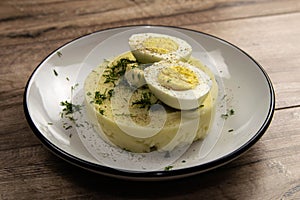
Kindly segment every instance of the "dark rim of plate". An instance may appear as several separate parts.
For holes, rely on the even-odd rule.
[[[253,58],[240,48],[220,38],[203,32],[179,27],[171,26],[149,25],[140,25],[136,26],[125,26],[112,28],[101,30],[81,36],[70,41],[55,50],[46,57],[35,69],[29,78],[25,88],[23,99],[23,107],[27,121],[34,133],[46,147],[59,157],[75,165],[93,172],[113,177],[136,180],[161,180],[184,177],[208,171],[223,165],[233,160],[245,152],[260,139],[270,125],[274,113],[275,103],[275,93],[270,78],[260,64],[256,62]],[[139,27],[162,27],[193,32],[204,35],[227,44],[241,52],[253,61],[266,78],[270,92],[270,102],[268,114],[263,124],[254,136],[242,146],[234,151],[222,157],[204,164],[186,168],[166,171],[139,172],[122,170],[112,168],[98,164],[92,163],[74,156],[68,153],[51,143],[38,129],[32,120],[28,108],[26,98],[30,82],[37,69],[42,65],[45,60],[59,49],[77,40],[93,34],[111,30],[126,28],[136,28]]]

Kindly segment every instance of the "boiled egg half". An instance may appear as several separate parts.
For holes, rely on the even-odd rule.
[[[188,63],[180,61],[174,62],[165,61],[161,61],[155,63],[149,67],[144,70],[144,78],[150,89],[159,100],[173,108],[184,110],[188,110],[198,108],[206,97],[212,86],[212,82],[209,76],[204,72],[200,69]]]
[[[141,33],[137,34],[133,34],[129,39],[129,45],[132,52],[139,62],[146,63],[152,63],[157,62],[163,60],[187,60],[191,55],[192,51],[192,47],[185,41],[179,38],[163,34],[153,33]]]

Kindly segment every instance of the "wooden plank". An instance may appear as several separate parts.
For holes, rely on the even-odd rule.
[[[57,34],[63,29],[70,27],[71,29],[84,28],[86,34],[92,29],[94,30],[117,26],[133,24],[155,24],[179,26],[190,24],[196,24],[216,21],[220,21],[278,14],[298,12],[300,9],[300,5],[299,1],[295,0],[280,1],[280,0],[273,1],[269,0],[261,1],[247,1],[241,2],[237,0],[224,1],[226,0],[210,1],[206,0],[199,3],[199,1],[177,1],[175,4],[171,1],[125,1],[121,1],[116,4],[109,3],[109,0],[103,1],[89,1],[88,4],[83,1],[53,1],[38,3],[35,7],[36,2],[29,0],[27,1],[5,1],[1,3],[7,7],[18,10],[18,12],[10,12],[12,16],[6,16],[0,20],[0,36],[4,36],[10,42],[16,41],[9,39],[20,38],[36,38],[48,32],[55,31],[55,37],[58,38],[64,37],[64,34]],[[27,24],[23,27],[21,24]]]

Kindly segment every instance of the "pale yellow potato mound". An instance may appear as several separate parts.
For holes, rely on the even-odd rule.
[[[181,111],[169,107],[159,101],[146,86],[141,87],[134,90],[128,86],[124,80],[120,79],[113,83],[107,81],[107,77],[103,76],[109,68],[116,64],[120,59],[124,58],[135,61],[135,59],[131,52],[127,52],[110,61],[105,62],[100,66],[96,68],[90,73],[86,79],[84,87],[85,93],[85,103],[87,107],[88,115],[96,130],[104,140],[123,149],[136,153],[149,152],[154,150],[165,151],[170,151],[178,145],[186,144],[189,141],[195,141],[205,137],[210,126],[214,111],[215,103],[218,91],[218,87],[213,74],[210,70],[195,59],[191,58],[188,62],[193,65],[198,67],[210,76],[212,80],[212,88],[204,101],[198,109],[191,111],[184,111],[184,115]],[[156,123],[151,124],[151,120],[149,116],[149,109],[151,105],[158,103],[164,107],[167,114],[166,120],[161,130],[156,134],[150,137],[145,137],[145,133],[151,129],[155,129]],[[156,122],[163,120],[163,114],[161,110],[153,111]],[[146,93],[146,98],[151,104],[140,104],[138,103]],[[128,133],[120,128],[118,124],[128,127]],[[132,94],[129,100],[124,98],[128,93]],[[198,119],[196,126],[190,126],[195,122],[195,118]],[[181,123],[180,131],[184,134],[177,135]],[[122,110],[124,107],[128,107],[127,111]],[[144,136],[139,138],[139,134]],[[194,129],[195,134],[192,133]],[[129,65],[135,65],[134,63]]]

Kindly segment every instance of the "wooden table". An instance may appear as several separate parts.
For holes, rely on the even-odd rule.
[[[130,0],[119,1],[115,0],[89,1],[77,0],[73,1],[61,0],[1,0],[0,7],[0,127],[0,199],[146,199],[150,198],[177,199],[300,199],[300,0],[264,0],[260,1],[216,0],[184,0],[180,1]],[[51,52],[65,43],[79,36],[103,29],[136,24],[171,25],[205,32],[224,39],[238,46],[247,52],[261,64],[270,76],[276,92],[276,108],[273,120],[265,135],[243,156],[225,166],[210,172],[183,179],[163,182],[132,182],[105,177],[81,169],[66,162],[49,152],[35,136],[26,121],[23,111],[23,94],[25,85],[30,75],[40,62]]]

